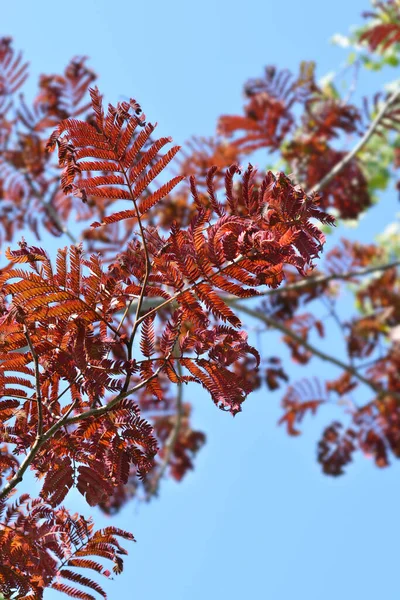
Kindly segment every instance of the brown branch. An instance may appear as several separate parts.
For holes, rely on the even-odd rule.
[[[397,88],[388,98],[381,107],[376,116],[372,121],[369,127],[363,136],[353,148],[310,190],[306,193],[308,194],[320,192],[333,178],[343,170],[368,142],[373,135],[391,107],[397,101],[400,96],[400,88]]]
[[[234,303],[236,309],[246,314],[263,322],[268,326],[281,332],[306,349],[314,355],[324,361],[329,362],[349,373],[356,378],[362,383],[372,389],[378,396],[383,396],[389,393],[362,375],[357,369],[330,355],[318,349],[285,325],[259,311]],[[390,395],[400,400],[400,394],[390,393]]]

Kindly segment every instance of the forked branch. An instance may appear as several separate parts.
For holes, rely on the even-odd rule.
[[[129,390],[121,392],[107,404],[101,407],[92,409],[74,416],[70,418],[70,415],[74,409],[76,402],[73,401],[64,415],[45,432],[42,433],[41,438],[37,437],[28,454],[13,477],[0,492],[0,500],[6,498],[12,491],[23,479],[23,475],[31,464],[42,447],[48,441],[56,434],[58,430],[65,426],[82,421],[91,417],[100,417],[107,413],[118,404],[121,400],[138,391],[149,383],[153,379],[157,377],[164,366],[165,361],[169,360],[170,356],[169,354],[163,362],[150,377],[140,382],[135,386]],[[129,375],[126,379],[129,380]]]

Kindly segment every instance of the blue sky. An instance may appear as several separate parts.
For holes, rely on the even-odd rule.
[[[185,396],[195,404],[194,424],[207,433],[207,444],[197,457],[196,470],[179,485],[167,480],[162,487],[160,498],[148,504],[131,504],[111,520],[92,510],[99,528],[110,523],[131,530],[139,542],[131,547],[124,574],[105,585],[110,598],[181,600],[241,600],[249,597],[266,600],[369,600],[398,598],[398,537],[399,465],[379,472],[369,460],[358,457],[343,478],[330,479],[322,475],[315,459],[316,442],[323,426],[342,412],[331,406],[314,419],[306,420],[302,437],[290,440],[282,428],[277,428],[279,396],[264,390],[251,396],[236,419],[217,410],[205,394],[194,386]],[[89,55],[92,68],[100,74],[98,85],[110,102],[130,95],[140,101],[149,119],[159,121],[159,134],[170,135],[180,144],[192,134],[211,135],[218,115],[240,111],[242,85],[247,78],[260,75],[266,63],[296,70],[300,60],[317,59],[319,77],[339,67],[346,53],[330,45],[328,39],[336,32],[346,33],[350,24],[359,23],[361,11],[369,9],[368,0],[337,0],[333,3],[314,0],[256,1],[204,0],[198,3],[154,0],[146,3],[124,0],[115,3],[89,0],[60,3],[23,0],[17,3],[4,3],[1,12],[2,34],[12,35],[31,62],[32,82],[39,73],[60,72],[72,55]],[[361,229],[349,234],[367,240],[393,218],[394,200],[390,198],[366,218]],[[279,336],[269,335],[263,338],[264,355],[280,353]],[[374,92],[382,79],[367,73],[361,77],[364,91]],[[316,363],[295,372],[300,376],[328,373],[325,366]],[[72,509],[89,514],[78,494],[72,494],[68,504]],[[333,353],[341,349],[332,337],[326,341]],[[57,592],[45,592],[47,600],[62,598]]]

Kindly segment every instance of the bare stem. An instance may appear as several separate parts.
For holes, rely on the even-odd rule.
[[[164,451],[164,457],[159,469],[155,477],[151,483],[151,485],[146,497],[148,501],[151,496],[157,492],[160,482],[171,460],[175,445],[178,438],[182,423],[183,411],[183,385],[181,382],[177,384],[178,388],[177,392],[175,416],[175,423],[165,444]],[[179,359],[176,364],[176,369],[179,377],[181,378],[182,374],[182,368]]]
[[[145,274],[137,304],[135,319],[130,338],[128,348],[128,358],[132,359],[132,349],[134,340],[139,324],[139,317],[141,310],[146,288],[150,273],[151,265],[150,258],[145,237],[145,233],[141,219],[140,213],[136,201],[126,170],[122,167],[123,174],[131,197],[138,222],[143,245],[145,256]],[[117,331],[119,330],[128,312],[126,309],[123,316]],[[129,377],[128,379],[128,386],[129,384]]]
[[[37,429],[36,440],[40,440],[43,434],[43,409],[41,392],[40,377],[39,362],[39,358],[34,347],[32,340],[29,333],[28,327],[25,324],[23,327],[25,337],[27,341],[28,346],[31,353],[34,365],[36,396],[38,419]]]
[[[77,244],[77,240],[75,237],[67,227],[61,220],[57,212],[51,203],[43,201],[43,205],[47,213],[60,230],[68,237],[73,244]]]
[[[380,396],[383,396],[387,393],[379,386],[375,384],[370,380],[363,376],[357,369],[334,357],[320,350],[297,334],[287,326],[257,310],[235,303],[234,305],[237,310],[261,321],[267,325],[281,332],[309,351],[315,356],[322,360],[330,363],[349,373]],[[400,399],[400,394],[395,394],[390,391],[390,395]]]

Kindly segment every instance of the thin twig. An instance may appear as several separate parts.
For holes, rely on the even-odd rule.
[[[342,273],[335,273],[328,275],[318,275],[306,278],[300,280],[282,287],[270,289],[259,293],[257,297],[263,296],[282,295],[289,292],[301,290],[304,288],[312,287],[321,284],[325,284],[335,280],[348,280],[357,277],[361,277],[376,272],[384,271],[396,267],[400,267],[400,260],[389,263]],[[235,296],[223,296],[222,299],[228,304],[239,299]]]
[[[42,195],[35,187],[27,172],[23,173],[27,182],[32,193],[35,197],[42,205],[45,211],[53,222],[61,232],[68,236],[73,244],[77,244],[77,240],[67,227],[61,220],[57,212],[51,203],[58,189],[58,184],[55,189],[55,190],[48,201],[44,200]]]
[[[157,311],[178,299],[184,292],[195,290],[196,286],[200,285],[201,283],[212,282],[212,278],[216,275],[222,273],[226,269],[235,264],[237,264],[245,258],[243,255],[240,255],[222,267],[218,268],[213,274],[198,281],[183,289],[176,293],[168,299],[161,302],[157,306],[150,310],[144,315],[138,319],[137,323],[140,324],[144,319],[153,314],[157,312]]]
[[[94,408],[75,416],[69,418],[65,424],[68,425],[87,419],[87,418],[101,416],[107,413],[117,405],[121,400],[138,391],[152,380],[157,377],[170,357],[170,353],[165,359],[161,359],[162,363],[151,376],[144,380],[140,381],[137,385],[126,391],[123,389],[118,395],[105,405],[98,408]]]
[[[131,298],[129,302],[125,308],[123,315],[117,327],[114,338],[115,340],[118,334],[119,336],[119,333],[125,320],[131,309],[132,305],[134,302],[134,298]]]
[[[359,58],[353,64],[354,68],[354,72],[348,91],[347,96],[343,99],[343,104],[346,105],[350,102],[351,98],[355,92],[357,88],[357,84],[359,71],[360,70],[361,62]],[[352,65],[348,65],[349,68]]]
[[[145,233],[141,219],[140,213],[136,201],[129,178],[124,167],[121,168],[131,197],[138,222],[145,255],[145,271],[144,278],[137,303],[135,319],[132,330],[128,346],[128,359],[132,359],[132,351],[134,339],[139,325],[139,317],[141,310],[146,288],[150,273],[151,265],[150,258],[145,237]],[[127,314],[128,314],[126,309],[123,316],[117,331],[119,330]],[[129,385],[129,376],[127,385]]]
[[[38,421],[36,439],[40,440],[43,434],[43,409],[41,392],[40,377],[39,362],[39,358],[34,347],[32,340],[29,333],[28,327],[25,324],[23,327],[25,337],[27,341],[28,346],[31,353],[34,364],[36,399],[37,405]]]
[[[161,480],[166,470],[170,463],[173,452],[181,429],[183,413],[183,385],[181,381],[176,385],[178,386],[176,402],[175,419],[175,423],[165,444],[164,449],[164,457],[159,469],[154,479],[152,480],[150,488],[147,493],[146,498],[148,501],[151,496],[157,492]],[[179,379],[182,377],[182,367],[179,359],[176,364],[176,368]]]
[[[44,205],[45,210],[56,225],[71,241],[74,245],[78,243],[76,238],[61,220],[57,212],[50,202],[43,202],[43,207]]]

